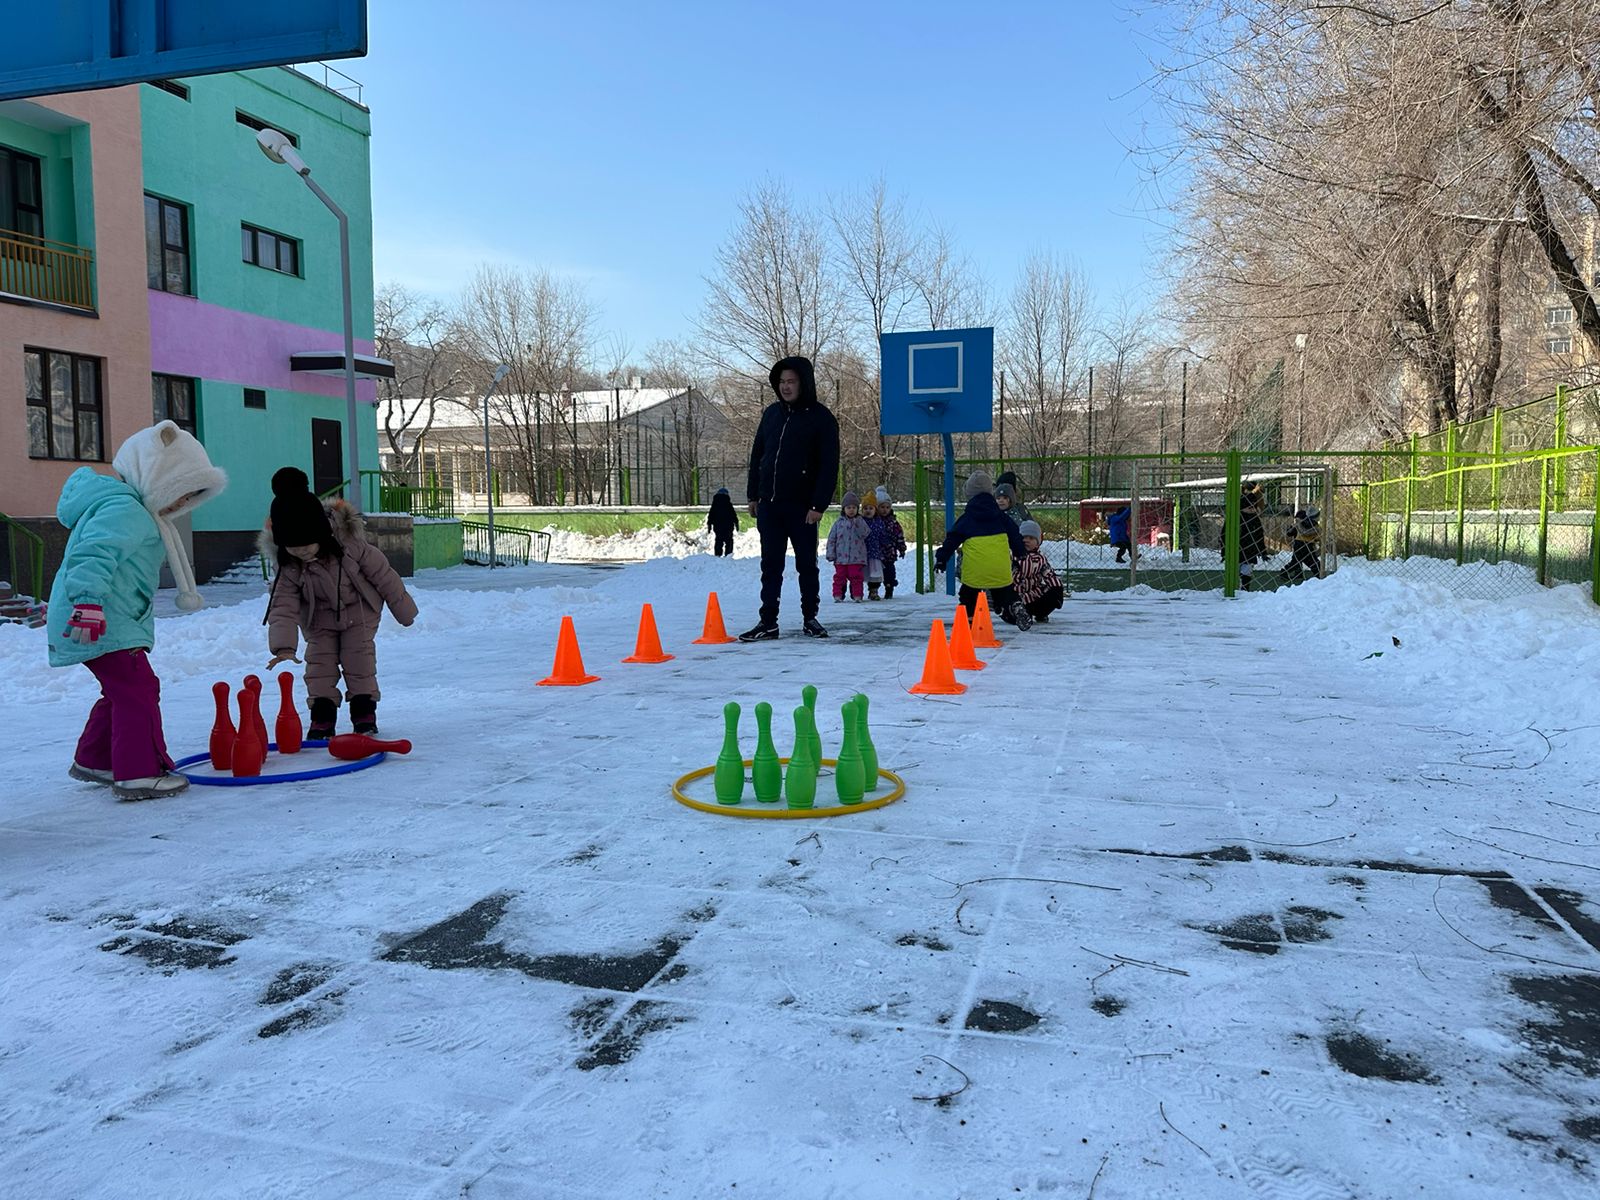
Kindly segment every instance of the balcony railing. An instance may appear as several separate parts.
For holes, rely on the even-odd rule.
[[[94,311],[94,283],[93,252],[86,248],[0,229],[0,292],[88,311]]]

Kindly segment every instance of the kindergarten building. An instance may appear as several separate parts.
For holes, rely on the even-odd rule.
[[[250,556],[270,500],[269,476],[281,465],[299,465],[321,492],[345,482],[348,439],[356,437],[363,465],[378,466],[371,379],[358,380],[358,428],[347,428],[338,222],[291,170],[264,157],[254,139],[261,128],[276,128],[293,140],[319,183],[349,215],[356,368],[368,377],[393,370],[374,358],[369,111],[357,100],[290,68],[272,68],[0,103],[0,516],[0,576],[42,594],[67,536],[53,514],[66,475],[86,463],[106,472],[120,441],[155,420],[169,418],[195,434],[231,479],[226,494],[195,511],[189,535],[200,581]],[[44,580],[29,579],[30,533],[44,539]]]

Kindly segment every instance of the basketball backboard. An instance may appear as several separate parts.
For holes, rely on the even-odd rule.
[[[367,50],[366,0],[50,0],[7,5],[5,37],[0,38],[0,100],[109,87],[163,78],[202,75],[275,65],[362,56]]]
[[[994,381],[993,377],[994,341],[992,328],[883,334],[880,339],[881,432],[886,435],[910,435],[986,432],[993,428]]]

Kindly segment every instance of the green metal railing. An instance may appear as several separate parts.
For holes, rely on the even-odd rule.
[[[43,599],[45,542],[42,536],[1,512],[0,521],[5,526],[7,555],[6,566],[12,577],[9,581],[18,595],[30,595],[38,599]],[[27,587],[23,587],[17,574],[19,563],[17,547],[19,537],[24,544],[29,574]]]
[[[551,543],[550,533],[542,530],[532,530],[498,524],[493,527],[493,547],[492,560],[496,564],[528,565],[532,561],[548,562]],[[491,561],[490,526],[485,522],[463,517],[460,522],[463,536],[463,560],[470,563],[487,564]]]

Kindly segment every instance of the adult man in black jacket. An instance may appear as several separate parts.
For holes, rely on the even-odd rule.
[[[779,398],[764,411],[753,441],[749,465],[747,492],[750,514],[756,518],[761,547],[761,606],[759,623],[739,637],[745,643],[778,638],[777,620],[788,545],[793,545],[806,636],[827,637],[827,632],[817,619],[820,591],[817,552],[820,519],[833,498],[839,467],[839,433],[835,416],[817,400],[813,363],[803,356],[784,358],[772,367],[768,380]]]

